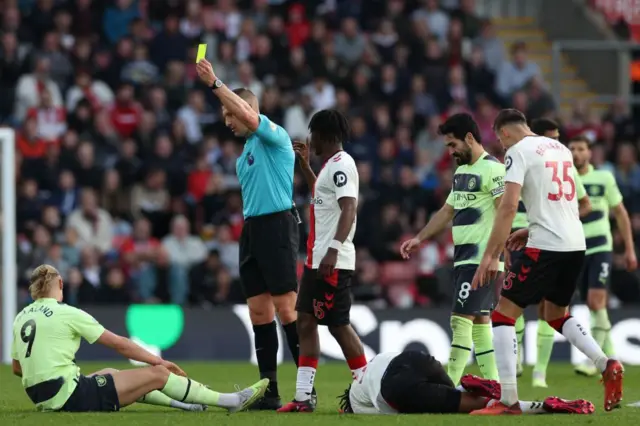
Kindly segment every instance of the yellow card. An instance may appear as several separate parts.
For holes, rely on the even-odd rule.
[[[201,61],[201,60],[205,58],[207,45],[205,44],[199,44],[197,53],[196,62],[197,63]]]

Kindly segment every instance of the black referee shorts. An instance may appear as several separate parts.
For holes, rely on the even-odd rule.
[[[421,413],[458,413],[461,396],[461,392],[457,390],[441,364],[432,356],[424,352],[414,351],[405,351],[394,358],[387,367],[382,379],[380,392],[387,404],[400,413],[410,414]]]
[[[243,291],[247,299],[266,293],[273,295],[282,295],[297,290],[297,262],[299,238],[299,232],[297,220],[290,210],[265,215],[247,218],[242,231],[239,250],[240,260],[240,275]]]

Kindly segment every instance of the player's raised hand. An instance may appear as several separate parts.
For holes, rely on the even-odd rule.
[[[510,251],[516,251],[521,250],[525,247],[528,240],[529,232],[527,228],[523,228],[516,231],[511,234],[508,238],[505,247]]]
[[[171,372],[179,376],[185,377],[187,376],[185,372],[179,367],[175,364],[169,361],[163,360],[163,361],[161,365],[168,369]]]
[[[318,273],[323,277],[328,277],[332,275],[335,269],[337,263],[337,259],[338,251],[332,248],[328,248],[327,252],[321,261],[318,269]]]
[[[400,251],[402,258],[406,260],[410,258],[411,254],[419,248],[422,242],[417,238],[413,238],[408,240],[407,240],[401,244]]]
[[[211,87],[216,79],[216,76],[213,70],[212,64],[205,59],[201,59],[196,65],[196,70],[199,77],[201,81],[209,87]]]
[[[309,144],[298,140],[293,140],[293,148],[296,155],[300,162],[306,165],[309,161]]]
[[[625,261],[627,269],[629,272],[633,272],[637,270],[638,266],[637,258],[634,250],[633,249],[631,250],[627,250],[625,253]]]

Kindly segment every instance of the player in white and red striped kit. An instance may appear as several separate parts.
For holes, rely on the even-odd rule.
[[[312,194],[310,209],[310,228],[307,246],[307,260],[297,299],[296,309],[298,313],[297,327],[299,336],[300,353],[295,396],[294,400],[282,407],[278,412],[312,412],[315,408],[312,391],[320,353],[317,325],[326,325],[342,349],[354,379],[358,380],[365,370],[367,362],[361,341],[350,324],[351,297],[349,288],[355,269],[355,248],[352,242],[356,227],[356,216],[359,191],[359,178],[354,159],[341,148],[350,135],[348,119],[337,110],[321,110],[313,116],[309,125],[311,146],[324,163],[316,178],[308,163],[309,145],[298,142],[294,143],[294,149],[298,155],[299,163]]]
[[[604,408],[609,411],[616,407],[622,398],[623,382],[623,365],[618,361],[606,356],[593,338],[577,320],[566,312],[574,293],[585,255],[585,238],[579,216],[577,195],[578,175],[573,163],[573,157],[568,148],[556,140],[534,134],[527,125],[525,115],[513,108],[499,112],[494,124],[494,130],[507,151],[505,158],[505,190],[483,258],[473,279],[472,288],[483,285],[497,272],[491,270],[492,262],[500,256],[509,238],[509,250],[525,246],[523,254],[512,265],[505,278],[499,302],[492,315],[496,359],[502,391],[500,403],[473,413],[487,415],[518,414],[517,369],[517,343],[514,325],[525,307],[544,301],[544,319],[559,333],[589,358],[602,374],[605,389]],[[529,226],[508,236],[521,196],[526,207]]]

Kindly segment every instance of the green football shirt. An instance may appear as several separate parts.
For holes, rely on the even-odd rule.
[[[494,200],[502,196],[504,192],[504,186],[505,166],[499,160],[485,152],[474,164],[458,166],[453,178],[453,188],[445,202],[454,208],[454,213],[452,233],[455,248],[454,255],[454,266],[458,266],[470,264],[479,264],[486,248],[493,224],[496,210]],[[502,262],[499,270],[503,270]]]
[[[75,355],[79,348],[82,338],[92,344],[106,331],[92,316],[81,310],[58,302],[51,298],[43,298],[36,301],[22,310],[16,317],[13,327],[12,359],[19,361],[22,371],[22,384],[25,389],[46,381],[60,378],[64,379],[64,384],[55,396],[36,405],[38,410],[47,411],[60,409],[71,395],[77,384],[74,379],[80,375],[80,369],[75,363]]]
[[[624,200],[613,175],[610,171],[596,169],[590,164],[586,173],[579,176],[581,182],[584,186],[590,198],[592,209],[590,213],[581,219],[586,241],[586,255],[602,252],[612,251],[613,246],[609,215],[610,208],[618,205]]]

